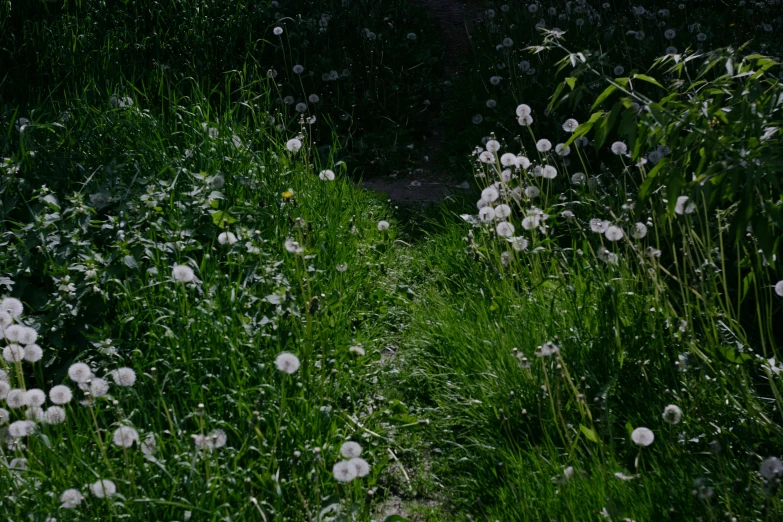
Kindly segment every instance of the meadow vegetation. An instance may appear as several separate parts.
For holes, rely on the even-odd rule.
[[[783,87],[779,51],[783,46],[783,5],[777,0],[708,8],[669,2],[550,1],[485,4],[471,38],[473,66],[453,82],[453,98],[445,101],[436,22],[409,0],[299,2],[191,1],[101,3],[36,1],[0,5],[4,76],[0,81],[1,241],[0,479],[7,485],[0,512],[8,520],[561,520],[778,520],[781,506],[783,271],[777,263],[783,227]],[[434,105],[448,124],[442,162],[471,176],[476,197],[453,198],[417,221],[353,183],[357,176],[415,170]],[[388,503],[403,503],[402,513],[389,514]]]

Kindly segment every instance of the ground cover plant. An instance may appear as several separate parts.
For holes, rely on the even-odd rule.
[[[2,5],[3,62],[8,72],[0,84],[2,244],[0,251],[0,478],[7,486],[0,512],[8,520],[585,520],[777,520],[781,508],[783,272],[780,267],[783,94],[779,50],[782,17],[778,0],[711,9],[676,4],[574,1],[487,5],[472,38],[474,66],[453,82],[444,151],[452,168],[473,170],[475,198],[448,200],[421,226],[420,215],[353,186],[355,171],[414,168],[439,78],[437,31],[419,5],[404,1],[123,3],[41,2]]]

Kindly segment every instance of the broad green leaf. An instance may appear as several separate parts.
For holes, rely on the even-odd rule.
[[[615,85],[610,85],[601,93],[594,103],[590,110],[593,111],[597,107],[611,95],[617,88]]]
[[[572,91],[574,89],[576,82],[576,77],[570,77],[565,80],[566,84],[568,84]]]
[[[658,81],[651,77],[647,75],[641,74],[636,74],[635,76],[634,74],[634,79],[639,79],[654,85],[660,88],[665,89],[665,87],[658,82]]]
[[[651,195],[653,186],[656,182],[656,178],[663,167],[667,165],[671,160],[668,157],[661,160],[650,170],[640,188],[638,194],[638,198],[642,201],[647,199]]]
[[[594,430],[585,426],[580,423],[580,430],[585,436],[589,440],[599,445],[600,440]]]
[[[219,227],[224,228],[228,225],[235,223],[238,220],[233,217],[226,211],[216,211],[212,213],[212,219],[214,224]]]

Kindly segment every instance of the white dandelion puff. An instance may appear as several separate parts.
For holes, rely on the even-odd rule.
[[[570,153],[570,147],[562,143],[556,145],[555,150],[556,154],[557,154],[562,157],[568,156]]]
[[[571,183],[575,185],[582,184],[584,183],[586,179],[586,175],[584,173],[580,172],[575,172],[571,177]]]
[[[293,138],[289,140],[288,140],[286,144],[286,148],[288,151],[296,153],[297,152],[302,148],[302,141],[297,138]]]
[[[783,280],[777,282],[774,286],[774,290],[777,295],[781,297],[783,297]]]
[[[499,204],[495,209],[495,217],[498,219],[504,219],[510,216],[512,211],[510,206],[506,204]]]
[[[88,391],[93,397],[97,398],[102,397],[108,394],[109,390],[109,383],[105,379],[99,378],[93,378],[87,383],[81,383],[80,386],[83,390]]]
[[[113,481],[105,479],[97,481],[89,486],[90,489],[93,495],[99,498],[107,498],[112,496],[116,494],[116,486]]]
[[[528,126],[532,125],[533,121],[534,121],[532,117],[532,116],[527,115],[529,116],[522,116],[517,118],[517,120],[520,126]]]
[[[624,234],[621,228],[613,225],[608,227],[604,233],[605,237],[610,241],[614,242],[619,240],[623,238]]]
[[[631,229],[631,236],[637,239],[641,239],[645,237],[647,233],[647,226],[641,222],[637,222]]]
[[[550,141],[546,139],[541,139],[536,143],[536,147],[539,152],[547,152],[551,150],[552,149],[552,145]]]
[[[292,353],[286,352],[282,352],[277,356],[275,360],[275,364],[278,370],[290,375],[294,373],[298,370],[300,366],[300,362],[298,357]]]
[[[130,448],[135,443],[139,443],[139,434],[133,427],[123,426],[116,429],[113,434],[112,440],[115,445],[124,448]]]
[[[596,233],[600,233],[602,234],[606,232],[610,225],[610,221],[595,218],[590,220],[589,225],[592,231]]]
[[[46,399],[46,395],[44,391],[40,389],[28,389],[25,394],[25,404],[30,406],[39,407],[44,404]]]
[[[193,281],[195,277],[193,269],[188,266],[175,264],[172,269],[172,276],[173,280],[177,282],[188,283]]]
[[[218,240],[219,244],[223,245],[227,244],[232,245],[237,242],[237,237],[232,232],[228,231],[224,231],[218,235]]]
[[[352,353],[358,356],[364,356],[365,352],[364,348],[360,345],[355,345],[348,348],[349,353]]]
[[[43,355],[43,350],[38,344],[32,344],[25,347],[24,352],[24,360],[33,363],[39,361]]]
[[[66,412],[62,407],[58,406],[51,406],[45,410],[43,419],[45,423],[51,425],[55,425],[60,424],[64,422],[66,418]]]
[[[678,406],[674,405],[668,405],[664,410],[662,417],[665,422],[672,425],[677,424],[681,421],[682,411]]]
[[[355,466],[348,461],[340,461],[335,464],[333,468],[333,475],[338,482],[343,482],[347,483],[353,480],[357,477],[358,473],[356,466]]]
[[[768,480],[773,480],[783,475],[783,462],[776,457],[769,457],[762,462],[760,466],[760,472],[763,477]]]
[[[56,385],[50,389],[49,393],[49,397],[52,403],[59,405],[66,404],[70,402],[73,397],[72,391],[67,386],[63,385]]]
[[[24,358],[25,352],[24,348],[16,344],[10,344],[3,348],[2,356],[4,360],[10,363],[14,363],[22,361]]]
[[[383,231],[389,229],[390,225],[389,221],[382,220],[378,222],[377,227],[378,231]]]
[[[274,35],[278,36],[282,35],[284,31],[282,27],[276,26],[278,27],[274,27],[273,32]]]
[[[673,29],[667,29],[664,33],[665,38],[669,40],[671,40],[675,38],[676,36],[676,31]]]
[[[304,252],[303,247],[296,241],[289,237],[284,243],[285,250],[290,253],[299,254]]]
[[[16,438],[20,438],[28,436],[33,434],[35,430],[35,422],[28,420],[20,420],[10,424],[8,429],[8,433],[11,437]]]
[[[133,386],[136,381],[137,377],[135,371],[132,369],[127,367],[123,367],[118,369],[111,372],[111,376],[115,383],[119,386],[128,387]]]
[[[35,343],[38,337],[38,333],[34,328],[22,326],[19,333],[18,340],[19,344],[24,345],[30,345]]]
[[[533,113],[531,107],[525,104],[521,104],[517,106],[516,110],[516,114],[518,118],[529,116]]]
[[[516,251],[522,251],[528,249],[528,243],[527,239],[521,236],[510,238],[508,240],[511,244],[512,248]]]
[[[0,408],[0,426],[4,425],[9,422],[10,416],[10,415],[9,411],[3,408]]]
[[[654,433],[649,429],[645,427],[639,427],[632,431],[631,438],[634,443],[640,446],[646,447],[652,444],[654,440]]]
[[[500,157],[500,161],[503,166],[509,167],[517,165],[517,156],[512,153],[505,153]]]
[[[488,223],[494,220],[496,215],[495,209],[489,206],[485,206],[479,210],[478,216],[480,221],[485,222],[483,223]]]
[[[562,127],[564,131],[571,133],[573,133],[579,125],[578,121],[572,118],[571,119],[567,119],[564,123]]]
[[[554,179],[557,175],[557,171],[555,167],[551,165],[545,165],[542,170],[541,176],[546,179]]]
[[[627,146],[624,142],[616,141],[618,142],[614,142],[611,146],[611,151],[616,155],[622,155],[627,153]]]
[[[513,236],[515,229],[512,223],[506,222],[500,222],[496,227],[496,231],[499,236],[505,238]]]
[[[0,311],[7,313],[13,318],[17,318],[23,313],[24,309],[23,305],[19,299],[13,298],[4,298],[0,304]]]
[[[7,341],[14,343],[19,342],[21,336],[24,330],[24,326],[17,324],[13,324],[6,327],[4,331],[4,335]]]
[[[76,489],[67,489],[60,495],[61,509],[73,509],[77,507],[84,500],[84,496]]]
[[[19,389],[11,389],[6,396],[6,404],[8,407],[13,409],[20,408],[27,405],[27,396],[25,390]]]
[[[500,150],[501,146],[499,142],[496,140],[488,140],[486,144],[486,150],[490,152],[494,153]]]
[[[333,181],[335,178],[335,174],[332,170],[327,169],[323,170],[319,173],[319,178],[324,181]]]
[[[524,190],[526,196],[531,199],[539,197],[541,192],[539,188],[531,185],[531,186],[526,187]]]
[[[516,164],[518,168],[524,169],[528,169],[531,164],[530,160],[527,157],[523,156],[517,156],[517,160]]]
[[[11,389],[9,383],[5,381],[0,381],[0,400],[4,400],[8,397],[7,396]]]
[[[304,68],[302,65],[296,64],[293,68],[293,72],[296,74],[301,74],[304,72]]]
[[[356,458],[352,458],[347,462],[354,467],[358,477],[363,477],[369,474],[370,470],[370,467],[367,461],[361,458],[357,457]]]
[[[679,215],[688,214],[692,214],[695,210],[695,205],[688,196],[681,196],[677,198],[675,206],[675,213]]]
[[[494,187],[487,187],[482,191],[481,196],[483,200],[490,202],[494,202],[499,198],[499,194],[498,190]]]
[[[479,156],[479,160],[483,163],[487,164],[492,163],[495,161],[495,156],[492,152],[488,151],[483,151]]]
[[[361,445],[354,441],[347,441],[341,445],[340,452],[343,457],[348,458],[353,458],[358,457],[362,454],[362,449]]]

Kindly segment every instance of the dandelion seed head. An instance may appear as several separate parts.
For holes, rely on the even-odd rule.
[[[501,147],[500,143],[496,140],[488,140],[486,144],[486,150],[493,153],[498,152]]]
[[[38,337],[38,333],[35,329],[30,327],[22,326],[18,336],[18,340],[19,344],[25,345],[29,345],[35,343]]]
[[[97,481],[89,486],[92,494],[98,498],[107,498],[112,496],[117,493],[116,486],[113,481],[105,479]]]
[[[360,345],[357,345],[349,347],[348,351],[358,356],[364,356],[365,352],[364,348]]]
[[[695,210],[695,205],[688,196],[679,196],[676,201],[675,208],[675,213],[679,215],[688,214],[692,214]]]
[[[678,406],[674,405],[668,405],[664,410],[662,417],[665,422],[672,425],[677,424],[681,421],[682,411]]]
[[[585,182],[586,178],[585,174],[581,172],[575,172],[571,177],[571,183],[575,185],[582,184]]]
[[[652,444],[654,440],[654,433],[649,429],[645,427],[639,427],[632,431],[631,438],[634,443],[640,446],[646,447]]]
[[[667,29],[664,33],[665,38],[669,40],[670,40],[676,37],[676,31],[673,29]]]
[[[495,209],[489,206],[485,206],[479,210],[478,217],[481,222],[488,223],[494,220],[496,214]]]
[[[7,396],[11,389],[9,383],[6,381],[0,381],[0,400],[5,400]]]
[[[348,458],[355,458],[360,456],[362,452],[362,448],[361,445],[354,441],[347,441],[341,445],[340,452],[343,457]]]
[[[14,319],[19,317],[23,313],[24,309],[22,302],[18,299],[9,297],[4,299],[0,303],[0,311],[4,312],[10,315]]]
[[[232,245],[237,242],[237,237],[232,232],[228,231],[223,231],[218,236],[218,240],[219,244],[224,245],[228,244]]]
[[[9,326],[13,323],[13,319],[12,317],[8,312],[0,310],[0,327],[5,328]],[[0,335],[2,335],[4,331],[0,330]]]
[[[647,233],[647,226],[641,222],[637,222],[631,229],[631,236],[637,239],[641,239],[645,237]]]
[[[512,248],[516,251],[522,251],[528,249],[528,243],[527,239],[521,236],[510,238],[508,240],[511,244]]]
[[[27,398],[26,391],[21,389],[12,389],[7,392],[6,398],[6,404],[8,407],[13,409],[20,408],[27,405]]]
[[[31,344],[26,346],[24,350],[24,360],[33,363],[39,361],[43,355],[43,350],[39,345],[35,344]]]
[[[562,157],[568,156],[570,153],[570,147],[562,143],[555,145],[555,153]]]
[[[293,68],[293,72],[296,74],[301,74],[304,72],[304,68],[302,65],[296,64]]]
[[[589,225],[592,231],[596,233],[605,233],[608,229],[610,225],[610,221],[595,218],[590,220]]]
[[[564,131],[571,133],[573,133],[579,125],[578,121],[574,119],[567,119],[564,123],[562,127]]]
[[[13,324],[6,327],[4,331],[4,335],[7,341],[14,343],[18,343],[23,332],[24,326],[17,324]]]
[[[298,357],[292,353],[286,352],[282,352],[277,356],[275,360],[275,364],[278,370],[290,375],[294,373],[298,370],[300,366],[300,362]]]
[[[533,113],[531,107],[525,104],[519,104],[516,109],[516,113],[517,117],[521,118],[522,117],[529,116]]]
[[[327,169],[323,170],[319,173],[319,178],[324,181],[333,181],[335,178],[335,174],[332,170]]]
[[[172,278],[177,282],[188,283],[193,281],[195,277],[194,271],[189,266],[183,265],[179,265],[175,264],[172,269]]]
[[[487,164],[492,163],[495,161],[495,156],[492,152],[488,151],[483,151],[479,156],[479,160],[483,163]]]
[[[40,389],[30,389],[26,391],[25,404],[31,406],[39,407],[44,404],[46,399],[46,395],[44,391]]]
[[[506,204],[499,204],[495,209],[495,217],[498,219],[504,219],[510,216],[512,212],[511,207]]]
[[[112,440],[115,445],[124,448],[130,448],[135,443],[139,443],[139,434],[133,427],[123,426],[116,429],[113,434]]]
[[[84,500],[84,496],[76,489],[66,489],[60,496],[60,500],[62,503],[60,507],[63,509],[73,509],[77,507]]]
[[[621,155],[626,154],[627,150],[627,146],[625,143],[617,141],[618,142],[614,142],[611,146],[611,151],[616,155]]]
[[[532,199],[540,196],[541,190],[537,187],[532,185],[527,187],[524,190],[525,194],[527,197]]]
[[[557,174],[557,171],[555,167],[551,165],[546,165],[542,168],[541,175],[542,177],[546,179],[552,179],[556,178]]]
[[[367,461],[361,458],[357,457],[356,458],[352,458],[347,462],[354,467],[358,477],[363,477],[369,474],[370,470],[370,467]]]
[[[546,139],[541,139],[536,143],[536,147],[539,152],[547,152],[551,150],[552,149],[552,145],[550,141]]]
[[[472,123],[476,125],[480,124],[483,120],[483,116],[480,114],[475,114],[471,119]]]
[[[293,240],[292,238],[288,238],[284,244],[285,249],[290,253],[300,254],[304,252],[304,250],[298,242]]]
[[[14,363],[22,361],[24,358],[25,352],[24,348],[16,344],[11,344],[4,347],[2,354],[4,360],[10,363]]]
[[[0,408],[0,426],[2,426],[9,422],[10,416],[10,415],[9,411],[3,408]]]
[[[89,392],[91,396],[97,398],[102,397],[108,394],[109,388],[109,383],[105,379],[99,378],[93,378],[87,383],[80,383],[80,387],[84,390]]]
[[[10,436],[17,439],[25,437],[33,434],[35,430],[35,422],[28,420],[19,420],[9,425],[8,432]]]
[[[49,393],[49,397],[52,403],[59,405],[66,404],[72,400],[73,396],[72,391],[67,386],[63,385],[55,385],[50,389]]]
[[[135,371],[132,369],[127,367],[123,367],[118,369],[111,372],[111,376],[115,383],[119,386],[128,387],[133,386],[136,381],[137,377]]]
[[[517,156],[512,153],[506,153],[501,156],[500,161],[503,166],[509,167],[517,165]]]
[[[278,36],[282,35],[284,31],[282,27],[281,27],[278,26],[273,29],[273,34],[277,36]]]
[[[506,238],[513,236],[515,229],[512,223],[506,222],[501,222],[497,224],[496,229],[498,236]]]
[[[390,228],[390,224],[388,221],[382,220],[380,221],[379,221],[377,225],[377,229],[380,231],[384,231]]]
[[[489,202],[493,202],[497,200],[500,195],[498,190],[494,187],[491,186],[484,189],[481,194],[481,199]]]
[[[769,457],[762,462],[760,466],[760,474],[766,479],[771,481],[783,476],[783,462],[776,457]]]
[[[335,464],[333,468],[333,476],[338,482],[342,482],[346,483],[351,481],[355,479],[358,474],[356,466],[352,464],[348,461],[340,461]]]
[[[297,153],[302,147],[303,146],[302,141],[297,138],[293,138],[289,140],[288,140],[286,144],[286,149],[291,152]]]
[[[58,406],[51,406],[45,410],[43,417],[43,421],[47,424],[52,425],[56,425],[60,424],[64,422],[66,418],[66,412],[62,407]]]
[[[624,234],[621,228],[617,226],[611,225],[605,230],[604,234],[607,239],[612,242],[617,241],[623,238]]]

